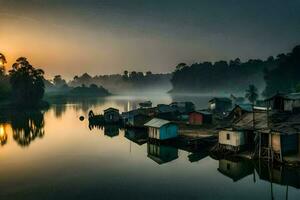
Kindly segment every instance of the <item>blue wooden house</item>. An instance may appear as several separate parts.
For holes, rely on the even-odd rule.
[[[156,118],[153,118],[153,119],[146,123],[145,126],[148,127],[148,137],[152,139],[161,140],[165,140],[175,138],[178,136],[178,126],[175,124],[167,120],[160,119]]]

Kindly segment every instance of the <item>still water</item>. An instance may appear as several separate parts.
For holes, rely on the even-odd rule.
[[[153,96],[147,98],[118,96],[101,99],[67,100],[54,102],[49,110],[27,114],[17,113],[0,113],[0,199],[141,199],[256,199],[300,199],[300,170],[294,170],[283,168],[270,168],[263,164],[240,160],[216,160],[210,157],[206,151],[193,153],[171,147],[151,144],[145,140],[144,133],[140,133],[112,128],[89,129],[87,120],[79,121],[81,115],[86,116],[90,108],[99,113],[106,108],[113,106],[124,112],[138,106],[138,102],[151,99],[154,104],[161,103],[169,103],[175,100],[191,99],[191,97],[172,98],[168,96]],[[208,97],[193,97],[198,108],[206,108]]]

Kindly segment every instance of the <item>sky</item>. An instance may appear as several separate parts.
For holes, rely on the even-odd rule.
[[[125,70],[146,71],[150,70],[157,73],[172,72],[178,63],[183,62],[190,64],[196,62],[224,60],[239,58],[244,61],[251,58],[258,58],[265,59],[269,56],[289,52],[295,45],[300,44],[300,0],[250,0],[155,0],[37,0],[0,0],[0,52],[5,54],[10,66],[17,57],[24,56],[35,66],[43,68],[49,78],[59,73],[68,79],[88,71],[90,75],[121,73]]]

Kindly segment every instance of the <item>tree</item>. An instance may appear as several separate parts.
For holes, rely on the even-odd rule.
[[[44,71],[40,69],[36,69],[29,63],[25,57],[19,57],[13,65],[11,70],[9,71],[11,88],[12,88],[12,99],[14,103],[18,106],[27,107],[35,107],[39,105],[44,95],[45,86],[44,83]]]
[[[54,85],[57,87],[62,87],[62,86],[66,85],[66,81],[63,79],[62,79],[61,75],[56,75],[53,80]]]
[[[7,62],[6,58],[4,54],[0,53],[0,75],[5,75],[5,65]]]
[[[251,84],[246,91],[246,93],[245,97],[253,104],[255,103],[258,97],[258,92],[257,88],[253,85]]]

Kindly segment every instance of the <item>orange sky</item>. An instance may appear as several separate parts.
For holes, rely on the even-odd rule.
[[[44,1],[34,0],[22,0],[14,1],[0,0],[0,52],[5,54],[10,67],[17,57],[26,56],[32,64],[45,70],[47,79],[59,73],[68,79],[86,72],[92,75],[117,73],[121,73],[125,70],[134,70],[160,72],[172,72],[178,63],[185,62],[189,64],[197,62],[234,59],[238,57],[244,60],[251,58],[260,58],[265,59],[269,56],[287,52],[300,42],[299,36],[300,30],[299,1],[276,2],[272,4],[272,9],[266,9],[271,4],[255,0],[238,3],[231,1],[221,1],[217,4],[206,1],[195,1],[189,4],[176,1],[147,1],[138,4],[134,2],[91,0],[80,1],[58,0]]]

